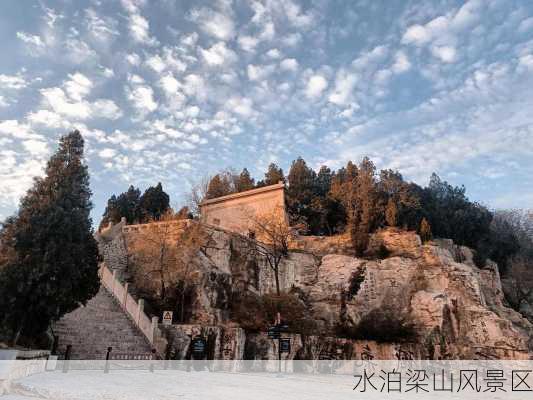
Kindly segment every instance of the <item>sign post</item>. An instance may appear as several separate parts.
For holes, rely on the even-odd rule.
[[[173,312],[171,311],[165,311],[163,312],[162,321],[163,325],[168,326],[172,325],[173,317]]]
[[[287,324],[281,321],[281,316],[279,311],[276,316],[275,323],[274,325],[269,327],[267,333],[268,337],[274,340],[278,339],[278,369],[281,374],[281,363],[282,353],[290,353],[291,349],[291,345],[290,338],[282,338],[281,335],[282,332],[287,332],[289,328]]]

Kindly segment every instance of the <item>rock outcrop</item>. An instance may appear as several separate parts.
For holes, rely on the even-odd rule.
[[[497,358],[525,359],[530,358],[532,326],[522,315],[505,306],[497,265],[490,264],[484,269],[476,268],[471,249],[455,245],[449,240],[436,240],[423,245],[417,233],[388,229],[376,233],[371,240],[370,253],[379,253],[381,257],[353,258],[346,238],[299,238],[293,242],[293,248],[280,266],[280,284],[285,291],[295,288],[306,300],[310,316],[316,323],[316,335],[294,335],[291,358],[396,358],[400,357],[462,359]],[[212,243],[194,259],[194,265],[197,288],[190,325],[173,326],[174,353],[185,357],[192,332],[194,326],[211,338],[213,356],[220,358],[271,358],[276,354],[275,343],[262,333],[245,333],[229,319],[228,306],[231,293],[246,291],[263,294],[274,291],[274,276],[264,259],[249,251],[249,242],[238,236],[219,229],[205,228],[210,230]],[[415,326],[417,338],[410,343],[380,343],[335,337],[335,329],[340,322],[354,327],[372,311],[390,309],[408,316]],[[123,239],[119,233],[113,239],[107,238],[103,257],[121,265],[105,250],[118,248],[109,243]]]

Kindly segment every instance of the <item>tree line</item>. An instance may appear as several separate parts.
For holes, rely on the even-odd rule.
[[[418,232],[424,242],[434,237],[452,239],[456,244],[467,246],[475,250],[475,261],[478,266],[483,266],[488,258],[497,262],[502,272],[507,270],[512,259],[522,253],[531,239],[525,240],[520,228],[508,214],[496,213],[485,206],[467,198],[465,186],[453,186],[433,173],[426,187],[405,180],[400,172],[389,169],[378,170],[372,161],[365,156],[358,164],[351,161],[336,171],[324,165],[317,171],[310,167],[302,157],[293,161],[287,174],[278,165],[271,163],[260,180],[256,181],[246,167],[239,173],[230,169],[222,171],[203,181],[200,189],[194,189],[191,198],[196,205],[202,201],[279,183],[286,183],[286,204],[291,226],[297,227],[301,235],[332,235],[349,232],[355,250],[358,256],[364,255],[369,243],[370,235],[377,230],[386,226]],[[155,187],[150,187],[141,195],[140,190],[132,186],[124,193],[110,197],[100,227],[111,221],[117,223],[124,216],[128,223],[141,223],[158,219],[170,211],[169,198],[159,182]],[[177,212],[176,218],[189,218],[196,207],[192,203],[190,207],[184,207]]]
[[[379,171],[371,160],[365,157],[359,164],[350,161],[342,168],[335,171],[324,165],[316,172],[302,157],[293,161],[287,175],[275,164],[270,164],[262,180],[256,182],[245,167],[241,173],[224,171],[213,176],[207,183],[203,198],[209,199],[281,182],[287,183],[286,202],[291,225],[299,227],[300,233],[314,235],[333,235],[349,231],[357,255],[363,255],[367,249],[370,235],[377,230],[386,226],[417,231],[425,242],[433,237],[452,239],[456,244],[467,246],[475,250],[475,261],[478,266],[483,266],[488,258],[497,262],[503,272],[507,270],[512,259],[529,247],[530,237],[524,240],[523,229],[500,213],[495,213],[483,205],[467,198],[465,186],[454,186],[443,180],[435,172],[431,176],[428,185],[424,187],[405,180],[400,172],[387,169]]]

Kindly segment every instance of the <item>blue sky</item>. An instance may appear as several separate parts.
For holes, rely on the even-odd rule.
[[[92,0],[20,1],[5,0],[0,3],[0,219],[11,214],[55,147],[59,136],[76,127],[86,139],[95,207],[94,215],[97,220],[110,194],[125,191],[130,183],[143,188],[161,181],[177,206],[182,203],[191,185],[203,176],[227,167],[248,168],[258,178],[272,161],[287,170],[291,160],[301,155],[316,169],[323,163],[336,169],[350,159],[358,161],[366,154],[381,168],[399,169],[407,178],[424,185],[433,170],[454,184],[466,184],[469,196],[494,208],[533,207],[533,2],[504,0],[434,1],[232,0],[204,1]]]

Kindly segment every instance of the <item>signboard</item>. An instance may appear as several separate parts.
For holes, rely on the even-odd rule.
[[[197,336],[191,341],[192,353],[193,359],[201,359],[205,358],[206,346],[206,340],[201,336]]]
[[[269,338],[272,339],[279,339],[280,337],[280,331],[278,326],[272,326],[268,328],[268,332],[267,333]]]
[[[163,314],[162,321],[163,325],[167,325],[168,326],[172,325],[173,317],[173,312],[171,311],[164,311]]]
[[[281,338],[279,342],[280,349],[280,353],[290,353],[291,349],[291,343],[290,338]]]

